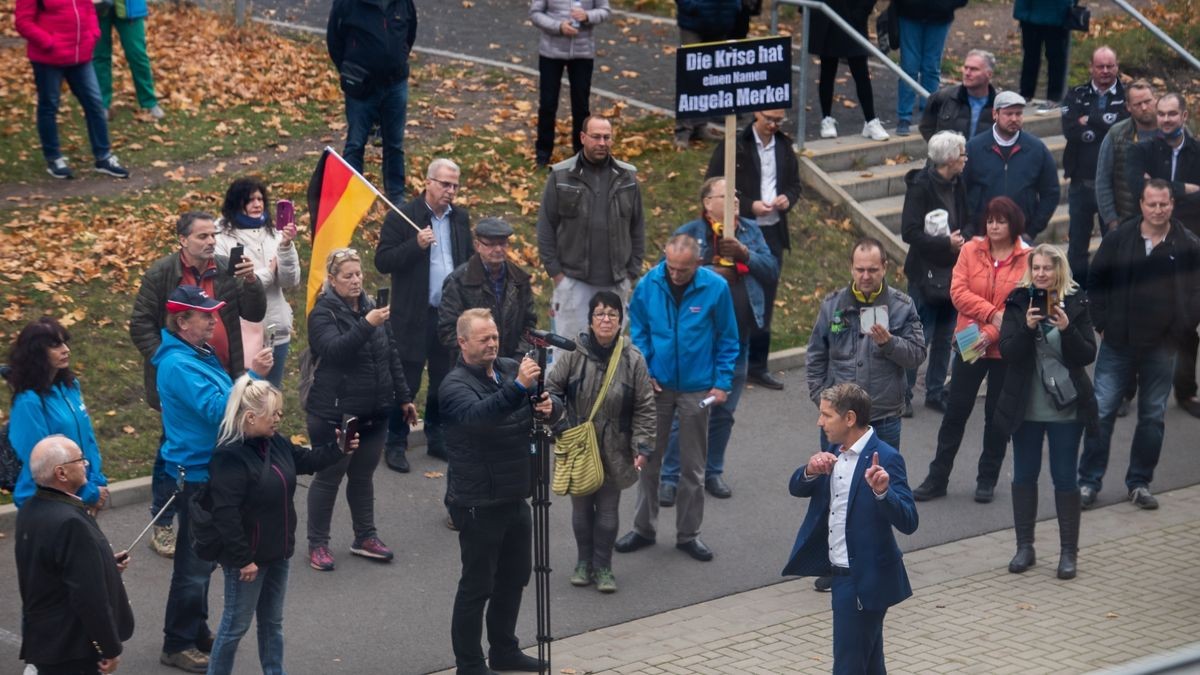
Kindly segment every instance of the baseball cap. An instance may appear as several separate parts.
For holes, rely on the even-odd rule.
[[[198,311],[208,313],[216,312],[225,306],[226,302],[214,300],[200,287],[188,285],[180,285],[170,292],[166,305],[168,313],[175,313],[187,311]]]

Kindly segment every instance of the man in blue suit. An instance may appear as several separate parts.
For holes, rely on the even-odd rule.
[[[817,576],[832,575],[834,674],[885,673],[882,634],[882,625],[887,609],[913,594],[892,529],[911,535],[918,527],[918,515],[906,478],[905,463],[897,450],[879,439],[870,426],[870,396],[858,385],[843,382],[821,393],[818,423],[830,441],[832,452],[818,452],[790,478],[789,491],[796,497],[810,497],[810,504],[783,575]]]

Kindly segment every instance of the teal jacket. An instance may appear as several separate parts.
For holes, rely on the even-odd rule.
[[[86,504],[95,505],[100,497],[99,487],[109,484],[102,471],[102,460],[90,418],[77,379],[70,383],[56,382],[45,395],[30,388],[15,395],[9,428],[9,440],[23,465],[14,489],[13,500],[19,509],[36,491],[37,487],[29,470],[29,460],[33,447],[40,441],[50,435],[61,434],[78,444],[89,464],[87,472],[88,481],[75,493]]]

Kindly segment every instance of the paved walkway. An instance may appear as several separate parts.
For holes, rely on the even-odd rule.
[[[1145,513],[1124,502],[1084,514],[1078,579],[1068,582],[1056,580],[1057,528],[1053,520],[1038,524],[1039,565],[1024,575],[1009,574],[1005,566],[1015,547],[1011,530],[961,540],[905,554],[914,596],[891,610],[885,624],[885,645],[890,673],[1083,673],[1175,649],[1199,640],[1200,610],[1200,485],[1160,494],[1161,509]],[[690,674],[828,672],[831,666],[831,619],[828,596],[812,592],[810,579],[799,579],[733,595],[564,639],[553,644],[554,673]]]

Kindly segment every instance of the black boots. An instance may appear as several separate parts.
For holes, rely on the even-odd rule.
[[[1076,575],[1076,562],[1081,516],[1081,500],[1080,493],[1076,490],[1055,492],[1055,501],[1059,526],[1061,547],[1060,559],[1057,571],[1057,578],[1065,580],[1073,579]]]
[[[1017,550],[1009,564],[1008,569],[1010,573],[1022,573],[1033,567],[1036,561],[1033,545],[1037,513],[1038,489],[1036,484],[1014,484],[1011,487]]]

